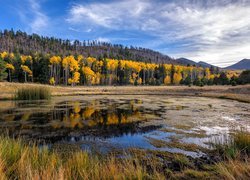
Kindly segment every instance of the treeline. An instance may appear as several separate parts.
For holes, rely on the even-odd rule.
[[[244,72],[240,75],[233,71],[226,71],[220,72],[219,69],[214,67],[206,68],[191,66],[185,66],[170,64],[160,64],[139,62],[128,60],[121,60],[105,58],[101,58],[97,59],[93,57],[86,57],[79,55],[58,56],[46,54],[46,55],[37,53],[26,55],[4,52],[0,53],[0,79],[3,80],[19,82],[30,82],[49,83],[53,85],[122,85],[180,85],[178,84],[203,86],[204,85],[225,85],[230,84],[235,85],[241,83],[249,83],[249,75]]]
[[[149,49],[137,47],[130,46],[130,47],[125,46],[116,44],[114,45],[110,43],[102,42],[95,40],[91,41],[89,40],[85,41],[74,40],[76,41],[65,40],[57,38],[40,36],[36,34],[29,35],[21,31],[5,30],[0,32],[0,52],[4,51],[22,54],[31,54],[35,53],[44,54],[50,54],[63,56],[80,54],[86,57],[94,57],[98,59],[106,58],[122,60],[123,59],[128,59],[136,61],[140,61],[150,63],[166,63],[170,64],[172,63],[176,63],[174,59],[155,51]]]

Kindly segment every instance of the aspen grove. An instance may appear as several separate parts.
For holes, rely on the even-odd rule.
[[[5,52],[0,53],[0,60],[4,66],[2,71],[6,72],[4,79],[17,82],[31,82],[48,83],[52,85],[69,85],[73,86],[80,85],[172,85],[184,84],[188,85],[192,84],[199,85],[213,84],[216,78],[220,78],[222,75],[219,71],[212,67],[210,68],[204,68],[200,67],[171,64],[161,64],[140,62],[129,60],[121,60],[105,58],[84,57],[83,55],[73,55],[63,56],[46,54],[46,55],[35,53],[36,54],[24,55]],[[224,75],[229,80],[238,76],[236,73],[228,72]]]

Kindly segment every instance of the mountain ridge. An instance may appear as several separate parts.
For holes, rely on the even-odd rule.
[[[224,69],[231,70],[249,70],[250,68],[250,59],[245,59],[247,58],[243,59],[234,64],[224,68]]]
[[[200,66],[204,68],[210,68],[211,66],[216,68],[219,67],[205,62],[203,61],[196,62],[192,60],[182,57],[181,58],[177,58],[176,61],[184,65],[194,65],[199,67]]]

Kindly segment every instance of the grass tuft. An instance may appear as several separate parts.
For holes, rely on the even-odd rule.
[[[17,90],[15,97],[16,100],[47,100],[51,98],[51,92],[49,88],[47,87],[30,87],[26,88],[21,88]]]
[[[216,141],[213,145],[218,154],[219,154],[223,156],[223,158],[230,159],[232,158],[235,159],[239,157],[249,157],[250,153],[250,133],[246,131],[242,130],[240,131],[238,131],[234,134],[229,137],[224,138],[224,140],[223,141],[217,140]]]

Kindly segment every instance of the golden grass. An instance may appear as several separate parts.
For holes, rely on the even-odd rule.
[[[224,179],[231,180],[243,179],[242,180],[246,179],[250,179],[250,163],[249,159],[248,159],[244,161],[234,160],[230,160],[225,162],[221,162],[217,164],[216,163],[216,168],[218,175]]]
[[[81,151],[75,152],[66,157],[61,157],[57,152],[51,152],[45,148],[39,148],[35,145],[25,145],[22,140],[15,140],[5,137],[0,137],[0,177],[3,179],[19,179],[23,180],[30,179],[97,179],[142,179],[146,178],[159,179],[164,179],[164,176],[155,170],[150,175],[146,170],[139,162],[136,158],[130,159],[128,158],[124,160],[118,159],[113,156],[111,156],[104,158],[89,154]]]
[[[106,157],[89,154],[80,150],[70,153],[66,156],[61,156],[58,152],[49,150],[46,148],[38,148],[38,146],[25,144],[22,140],[18,139],[15,140],[7,137],[0,136],[0,180],[14,179],[27,180],[25,179],[34,180],[39,179],[43,180],[52,179],[116,179],[189,179],[229,179],[233,180],[238,179],[250,179],[250,163],[249,158],[241,159],[231,159],[222,161],[215,164],[207,165],[203,165],[203,168],[199,167],[196,167],[193,161],[183,155],[167,153],[167,159],[164,158],[164,152],[161,157],[166,160],[154,159],[160,156],[155,156],[150,159],[148,157],[154,154],[147,156],[147,153],[132,154],[132,156],[122,159],[114,155],[110,155]],[[174,169],[165,165],[165,160],[170,161],[176,165]],[[178,170],[174,170],[178,165]]]
[[[0,82],[0,91],[1,89],[0,99],[9,99],[14,98],[15,90],[19,88],[30,87],[45,87],[50,88],[53,96],[78,95],[103,95],[107,94],[114,95],[172,95],[195,96],[199,96],[219,98],[224,98],[242,101],[246,102],[250,102],[250,85],[242,85],[234,87],[230,86],[210,86],[198,87],[194,86],[190,87],[184,86],[75,86],[77,87],[53,86],[30,83],[18,83]]]

